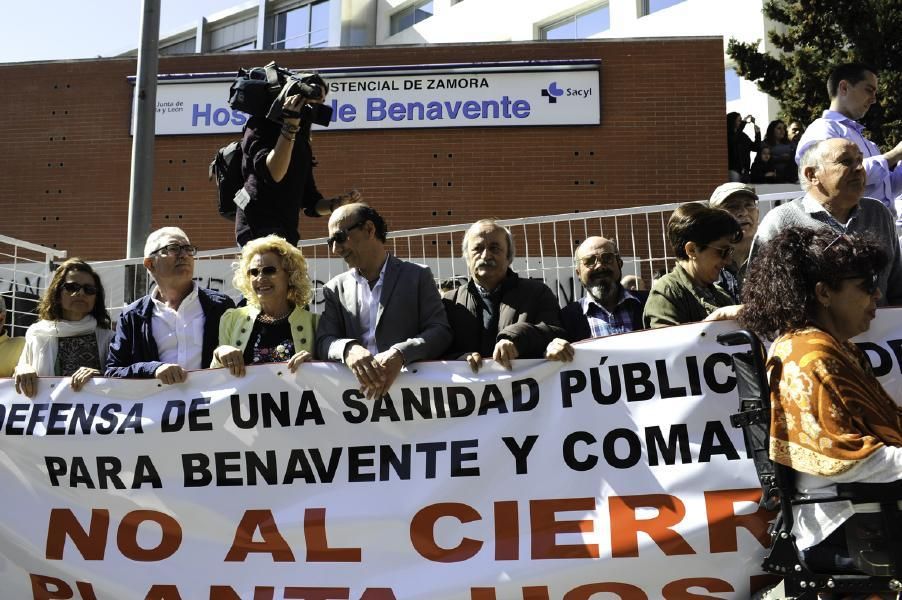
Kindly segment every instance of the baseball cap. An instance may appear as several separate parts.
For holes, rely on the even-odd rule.
[[[749,196],[757,201],[758,197],[753,186],[739,182],[729,182],[721,185],[716,188],[711,195],[709,201],[709,207],[717,208],[731,196],[738,194]]]

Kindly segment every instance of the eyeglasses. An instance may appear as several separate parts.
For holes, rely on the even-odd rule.
[[[707,246],[716,251],[719,255],[721,259],[725,260],[729,258],[734,254],[735,250],[733,246],[720,247],[712,246]]]
[[[850,238],[846,235],[845,231],[837,235],[828,245],[824,247],[824,253],[830,248],[836,244],[841,240],[851,242]]]
[[[150,253],[151,255],[158,254],[161,256],[176,256],[183,254],[194,257],[197,253],[197,247],[192,245],[182,245],[175,243],[170,243]]]
[[[874,295],[879,287],[879,278],[878,274],[874,273],[866,276],[857,275],[842,277],[839,281],[862,279],[862,282],[857,286],[863,292],[870,296]]]
[[[261,268],[249,268],[247,271],[247,275],[251,278],[256,278],[261,275],[267,277],[271,277],[275,275],[280,269],[274,266],[265,266]]]
[[[83,291],[84,294],[88,296],[93,296],[97,294],[98,290],[96,286],[89,284],[81,284],[74,282],[66,282],[61,285],[65,291],[73,295]]]
[[[595,254],[579,258],[580,263],[586,268],[593,268],[600,263],[603,266],[611,266],[615,264],[618,257],[618,255],[614,253],[603,253],[599,255]]]
[[[334,244],[343,244],[347,241],[349,232],[366,224],[366,221],[362,221],[358,223],[337,231],[326,240],[327,245],[331,246]]]

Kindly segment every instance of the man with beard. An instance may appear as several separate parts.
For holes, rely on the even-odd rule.
[[[542,358],[549,343],[556,337],[563,337],[566,332],[560,327],[559,306],[553,292],[541,281],[519,277],[510,267],[514,257],[514,246],[510,232],[493,220],[488,219],[475,222],[465,234],[461,248],[471,277],[467,284],[444,294],[443,300],[454,338],[448,353],[449,358],[467,361],[473,371],[478,372],[483,358],[492,358],[506,369],[510,369],[512,360],[518,358]]]
[[[594,337],[600,337],[642,329],[643,300],[623,287],[620,282],[623,262],[615,243],[603,237],[595,236],[586,239],[577,249],[574,256],[577,277],[587,292],[580,300],[570,303],[562,310],[561,319],[567,334],[567,339],[555,339],[547,346],[546,357],[552,360],[572,361],[573,355],[572,342]]]
[[[718,284],[733,297],[736,304],[740,304],[740,292],[753,239],[758,229],[759,217],[758,197],[754,187],[738,182],[730,182],[719,186],[714,190],[709,200],[709,207],[722,209],[730,213],[739,223],[742,229],[743,235],[742,239],[735,244],[731,263],[722,272]]]

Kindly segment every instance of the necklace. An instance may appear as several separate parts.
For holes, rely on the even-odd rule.
[[[262,312],[258,315],[257,320],[262,323],[266,324],[270,324],[277,323],[283,321],[288,318],[293,311],[293,308],[289,308],[287,312],[282,315],[278,316],[273,316],[266,314]]]

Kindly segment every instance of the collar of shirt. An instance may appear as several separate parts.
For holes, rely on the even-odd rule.
[[[802,200],[802,205],[805,211],[814,218],[821,220],[840,232],[845,232],[859,211],[860,205],[856,205],[850,212],[848,221],[844,224],[841,223],[831,215],[823,205],[806,193]]]
[[[864,126],[854,120],[839,112],[830,110],[823,111],[822,119],[839,122],[849,127],[853,128],[860,133],[864,128]]]
[[[377,354],[378,350],[375,338],[375,331],[377,323],[378,308],[380,303],[383,283],[388,260],[387,255],[375,284],[371,288],[368,280],[360,274],[356,268],[351,271],[356,282],[358,291],[358,312],[362,335],[361,342],[373,355]]]
[[[588,316],[593,305],[604,312],[609,315],[613,312],[607,310],[604,306],[597,302],[593,296],[587,292],[581,299],[581,305],[583,313]],[[639,301],[639,299],[621,286],[618,286],[620,291],[618,297],[615,307],[615,311],[619,309],[626,301]]]
[[[177,364],[188,370],[203,368],[207,366],[202,364],[204,316],[203,308],[200,302],[196,284],[190,293],[182,301],[176,311],[159,299],[159,289],[151,296],[154,306],[151,330],[158,349],[160,360],[165,363]]]

